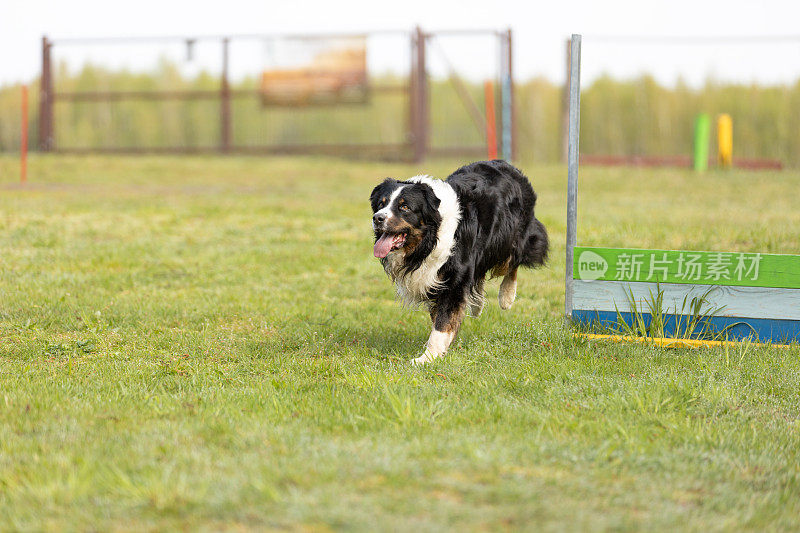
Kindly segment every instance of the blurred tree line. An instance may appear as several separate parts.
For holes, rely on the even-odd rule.
[[[790,86],[735,85],[709,81],[701,88],[691,88],[679,81],[675,87],[664,87],[648,76],[622,81],[603,76],[582,89],[581,152],[589,154],[636,155],[667,155],[690,154],[694,119],[697,113],[730,113],[734,122],[734,158],[776,158],[791,166],[800,166],[800,82]],[[259,84],[255,77],[234,82],[232,90],[252,90],[255,96],[232,99],[234,144],[244,146],[336,143],[399,144],[407,141],[408,110],[404,93],[376,91],[367,103],[335,106],[281,107],[263,106],[255,94]],[[86,148],[102,146],[131,147],[216,147],[219,141],[220,111],[218,99],[171,100],[161,101],[140,100],[109,102],[57,102],[55,108],[56,146]],[[516,84],[519,160],[547,163],[559,161],[561,153],[561,87],[541,78]],[[55,75],[56,91],[219,90],[219,78],[203,72],[191,78],[183,77],[177,67],[164,60],[154,72],[145,74],[105,69],[90,65],[73,74],[60,64]],[[483,145],[483,138],[449,80],[431,81],[431,140],[432,146]],[[21,89],[18,85],[0,87],[0,152],[19,149]],[[35,148],[38,123],[38,84],[30,84],[30,145]],[[483,104],[482,86],[465,82],[469,93],[482,111]],[[371,81],[377,85],[402,85],[403,80],[386,75]]]

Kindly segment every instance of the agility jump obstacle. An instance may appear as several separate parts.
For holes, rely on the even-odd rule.
[[[647,325],[652,319],[651,306],[657,302],[661,305],[665,335],[672,335],[691,318],[685,305],[694,299],[701,304],[699,315],[707,331],[723,332],[723,338],[727,340],[748,338],[754,341],[772,343],[800,342],[800,256],[756,253],[657,250],[577,246],[577,193],[579,158],[580,91],[580,57],[581,35],[571,35],[571,68],[569,80],[569,130],[566,274],[565,314],[573,323],[586,325],[597,324],[619,329],[619,319],[631,325],[638,316]]]

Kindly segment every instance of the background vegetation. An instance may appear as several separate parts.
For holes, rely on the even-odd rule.
[[[690,154],[694,118],[699,112],[732,114],[735,132],[734,155],[743,158],[775,158],[791,166],[800,166],[800,135],[796,132],[800,119],[800,82],[790,86],[725,85],[709,81],[704,87],[696,90],[680,83],[674,88],[663,87],[649,77],[623,81],[603,77],[583,89],[581,144],[583,153],[626,155],[667,155]],[[57,145],[73,147],[112,146],[217,146],[219,133],[219,107],[216,101],[172,101],[160,103],[137,101],[97,104],[60,102],[56,107]],[[365,143],[405,143],[408,116],[404,97],[398,93],[375,93],[368,104],[331,107],[287,108],[263,107],[257,97],[233,100],[234,142],[240,145],[319,143],[342,141]],[[560,160],[561,88],[542,78],[517,84],[519,158],[525,161],[552,162]],[[173,65],[163,62],[157,71],[146,75],[87,66],[72,75],[62,65],[57,76],[58,91],[219,89],[218,79],[206,74],[185,80]],[[449,82],[442,80],[432,82],[431,126],[433,146],[482,145],[482,138]],[[16,150],[19,140],[19,86],[0,88],[0,151]],[[32,138],[36,139],[37,91],[34,83],[31,93]],[[234,89],[256,89],[256,80],[250,79],[235,84]],[[482,101],[481,88],[472,84],[468,89],[480,106]],[[400,80],[385,78],[373,82],[394,84]]]

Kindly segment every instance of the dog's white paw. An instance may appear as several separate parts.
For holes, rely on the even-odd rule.
[[[427,348],[426,349],[421,356],[411,360],[411,364],[414,366],[422,366],[440,357],[443,354],[437,353]]]
[[[498,299],[501,309],[506,310],[510,308],[515,301],[517,285],[516,280],[510,280],[507,278],[503,280],[499,292]]]

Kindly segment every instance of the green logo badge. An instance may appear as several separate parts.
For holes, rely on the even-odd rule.
[[[581,280],[596,280],[602,277],[608,270],[608,262],[601,256],[594,252],[586,250],[580,253],[578,264],[579,276]]]

